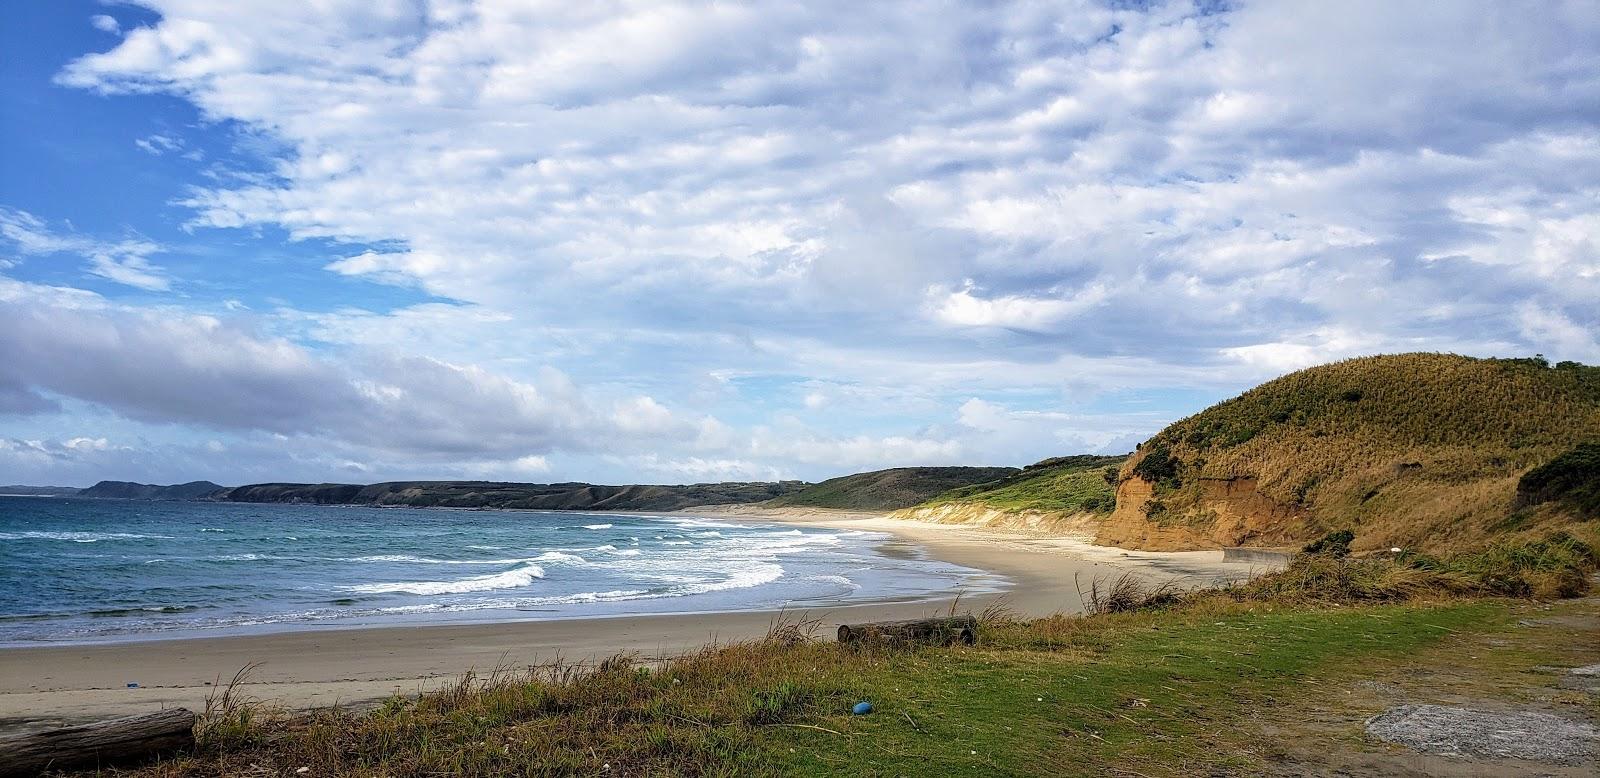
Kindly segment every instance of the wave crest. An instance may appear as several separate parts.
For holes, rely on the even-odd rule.
[[[454,594],[520,588],[531,585],[534,581],[545,577],[544,569],[529,561],[514,569],[495,574],[477,576],[451,581],[424,581],[366,584],[344,587],[348,591],[366,593],[404,593],[424,595]]]

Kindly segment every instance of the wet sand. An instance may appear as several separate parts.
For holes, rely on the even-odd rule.
[[[500,667],[514,672],[554,660],[593,661],[624,651],[649,659],[668,657],[710,644],[762,637],[778,615],[770,610],[745,612],[589,618],[482,624],[313,629],[273,634],[0,649],[0,729],[130,715],[176,705],[201,710],[208,694],[246,665],[255,665],[243,690],[247,698],[288,707],[368,704],[396,693],[414,693],[449,684],[470,669],[482,674]],[[1094,546],[1083,539],[1037,536],[1009,531],[897,520],[871,514],[797,509],[762,511],[740,506],[686,513],[773,523],[791,523],[891,533],[889,553],[917,553],[1004,576],[1012,584],[1006,593],[964,596],[957,607],[977,612],[999,597],[1020,614],[1038,616],[1081,610],[1078,585],[1129,570],[1158,581],[1175,580],[1198,587],[1263,571],[1260,565],[1222,562],[1221,551],[1157,553]],[[821,620],[821,633],[831,635],[838,623],[923,617],[951,610],[950,595],[919,602],[897,602],[805,609],[804,616]]]

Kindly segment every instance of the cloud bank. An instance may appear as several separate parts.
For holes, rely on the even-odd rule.
[[[1161,394],[1188,389],[1215,397],[1283,371],[1354,354],[1427,349],[1600,360],[1600,53],[1600,17],[1583,1],[1524,8],[1467,2],[1245,3],[756,4],[444,2],[217,3],[147,0],[161,20],[144,27],[92,22],[122,37],[107,51],[77,57],[56,77],[62,86],[127,99],[155,93],[190,101],[208,121],[242,126],[276,143],[268,174],[197,180],[174,208],[194,231],[284,229],[291,238],[343,245],[318,271],[418,290],[443,301],[407,307],[271,312],[254,332],[181,305],[131,307],[30,287],[8,300],[0,412],[42,415],[79,400],[134,421],[320,441],[375,473],[405,462],[457,469],[523,461],[567,475],[564,455],[640,479],[832,474],[846,468],[956,461],[1020,464],[1028,457],[1122,447],[1193,409]],[[15,209],[0,224],[21,258],[76,251],[91,273],[151,292],[183,287],[148,261],[160,248],[127,240],[47,242],[49,226]]]

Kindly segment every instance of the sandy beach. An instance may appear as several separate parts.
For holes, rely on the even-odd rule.
[[[779,615],[772,611],[571,619],[485,624],[303,630],[273,634],[0,649],[0,729],[129,715],[175,705],[200,710],[208,694],[246,665],[254,665],[244,692],[253,700],[290,707],[367,704],[397,693],[415,693],[450,683],[468,671],[517,670],[554,660],[591,661],[620,652],[634,652],[646,659],[667,657],[713,643],[761,637]],[[1154,553],[1095,546],[1080,538],[1046,537],[1010,531],[907,521],[871,514],[801,509],[762,510],[739,506],[686,512],[694,515],[884,532],[894,536],[885,552],[925,553],[942,560],[999,574],[1012,584],[1004,594],[965,596],[958,607],[978,611],[998,597],[1019,614],[1034,616],[1081,610],[1077,584],[1129,570],[1155,581],[1175,580],[1197,587],[1262,571],[1261,565],[1222,562],[1221,551]],[[950,596],[916,602],[875,603],[804,610],[829,635],[838,623],[920,617],[950,610]]]

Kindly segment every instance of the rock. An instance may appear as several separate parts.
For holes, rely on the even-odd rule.
[[[1370,719],[1365,726],[1368,734],[1383,741],[1404,745],[1424,753],[1452,757],[1504,758],[1556,763],[1582,763],[1600,753],[1600,731],[1590,725],[1542,713],[1485,711],[1425,704],[1398,706]]]
[[[1596,664],[1574,668],[1569,671],[1571,674],[1581,676],[1600,676],[1600,664]]]

